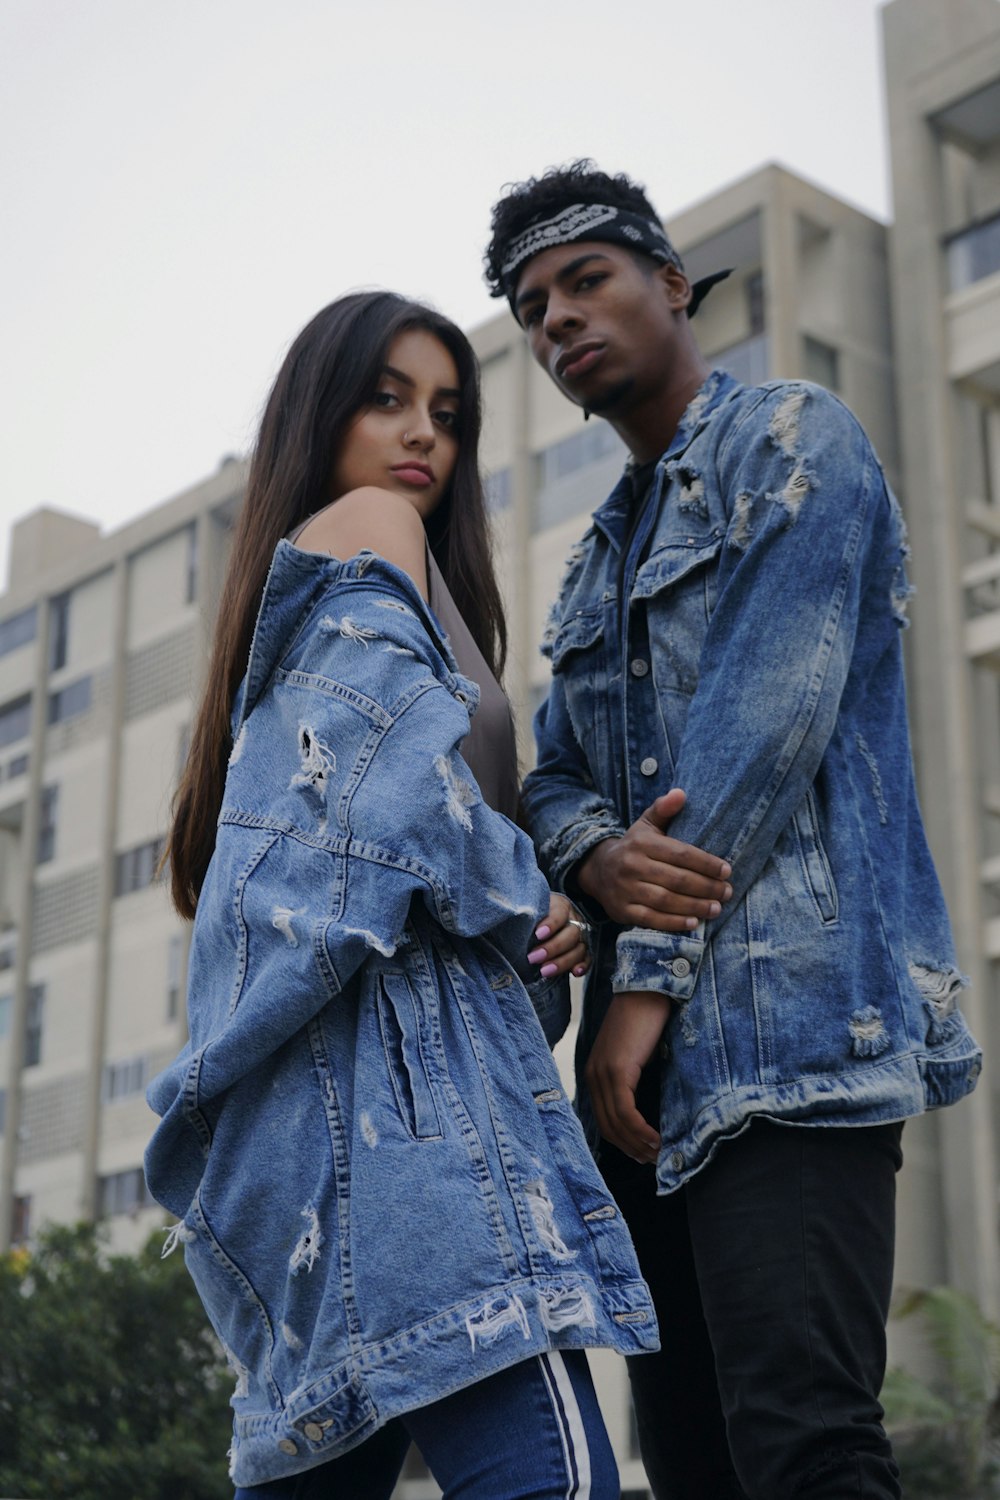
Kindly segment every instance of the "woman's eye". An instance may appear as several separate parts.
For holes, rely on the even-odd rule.
[[[399,404],[399,399],[393,392],[387,391],[378,391],[373,398],[373,405],[385,409],[391,409]]]
[[[435,420],[441,425],[450,431],[455,432],[458,430],[460,421],[458,412],[447,410],[441,410],[434,414]]]

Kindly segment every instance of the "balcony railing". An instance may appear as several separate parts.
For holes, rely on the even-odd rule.
[[[951,236],[945,241],[949,287],[951,291],[958,291],[987,277],[1000,270],[1000,212]]]

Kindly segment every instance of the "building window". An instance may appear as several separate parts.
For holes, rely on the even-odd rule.
[[[30,1235],[31,1203],[31,1197],[27,1195],[16,1195],[13,1200],[12,1227],[12,1244],[17,1245],[25,1243]]]
[[[32,606],[0,622],[0,656],[5,655],[33,641],[37,632],[37,608]]]
[[[946,241],[946,251],[950,291],[958,291],[1000,270],[1000,214],[962,229]]]
[[[29,767],[29,756],[25,753],[12,758],[7,766],[7,779],[13,779],[26,773]]]
[[[174,934],[168,939],[167,964],[166,1019],[171,1022],[176,1020],[180,1011],[182,984],[183,954],[183,938],[181,934]]]
[[[100,1177],[98,1183],[98,1216],[105,1218],[120,1214],[135,1213],[143,1208],[155,1205],[146,1183],[142,1168],[135,1167],[120,1172]]]
[[[746,277],[744,284],[749,331],[751,336],[762,334],[765,330],[765,312],[764,279],[762,270],[757,270]]]
[[[769,379],[770,373],[770,341],[767,333],[759,333],[717,352],[711,355],[711,363],[733,375],[735,379],[746,385],[753,385]]]
[[[85,712],[92,706],[92,677],[85,676],[50,694],[48,706],[48,724],[52,725],[62,722]]]
[[[50,603],[50,630],[49,667],[52,672],[65,666],[68,659],[69,620],[71,595],[67,593],[52,599]]]
[[[7,1094],[6,1089],[0,1089],[0,1135],[4,1134],[6,1127],[6,1102]]]
[[[195,602],[197,595],[199,559],[199,530],[197,522],[192,522],[187,531],[187,546],[185,576],[185,602],[189,604]]]
[[[13,1005],[13,997],[8,994],[0,996],[0,1039],[9,1034]]]
[[[31,727],[31,700],[28,695],[7,704],[0,708],[0,746],[6,746],[29,736]]]
[[[541,485],[546,486],[623,449],[621,441],[607,423],[600,421],[588,425],[572,436],[548,447],[539,454]]]
[[[40,796],[37,856],[37,863],[42,864],[50,861],[54,858],[55,852],[59,786],[51,785],[42,788]]]
[[[107,1064],[104,1073],[104,1102],[113,1102],[132,1097],[143,1092],[147,1079],[147,1064],[145,1056]]]
[[[146,888],[155,881],[159,864],[163,851],[163,838],[158,838],[116,855],[115,886],[115,896],[121,896]]]
[[[45,999],[45,986],[41,984],[29,985],[24,1044],[24,1067],[39,1066],[42,1056],[42,1047]]]
[[[487,508],[491,513],[498,513],[507,509],[510,505],[512,497],[512,473],[509,466],[484,476],[484,489]]]
[[[183,775],[189,755],[191,743],[191,723],[186,723],[181,726],[178,736],[177,749],[176,776],[179,781]]]
[[[839,390],[839,352],[832,346],[806,335],[803,342],[804,372],[805,378],[823,386],[832,391]]]

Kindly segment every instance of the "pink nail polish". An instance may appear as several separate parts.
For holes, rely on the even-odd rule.
[[[535,964],[540,963],[547,957],[545,947],[533,949],[528,955],[528,962]]]
[[[535,936],[539,939],[543,941],[551,935],[551,928],[546,924],[541,924],[535,931]]]
[[[586,967],[583,965],[578,965],[571,971],[575,977],[582,977],[586,972]]]
[[[540,971],[541,976],[547,978],[555,976],[558,971],[556,963],[548,963],[543,965]]]

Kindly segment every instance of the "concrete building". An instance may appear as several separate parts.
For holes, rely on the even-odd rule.
[[[915,743],[923,806],[972,989],[966,1004],[982,1041],[993,1044],[1000,954],[1000,11],[995,0],[893,0],[884,13],[896,223],[894,231],[779,167],[769,165],[672,218],[669,227],[693,277],[733,265],[693,324],[706,356],[747,381],[800,375],[833,387],[862,419],[905,506],[919,594],[907,643]],[[246,467],[232,460],[202,484],[106,538],[90,523],[45,510],[14,527],[9,590],[0,599],[0,1246],[28,1237],[43,1221],[105,1216],[122,1246],[138,1245],[163,1216],[147,1202],[139,1163],[153,1121],[142,1096],[146,1083],[181,1044],[187,936],[153,878],[199,684],[232,521],[242,496]],[[483,451],[512,634],[508,686],[519,712],[522,764],[530,764],[530,714],[546,691],[546,667],[536,648],[567,552],[620,472],[624,449],[603,421],[584,422],[533,363],[506,309],[471,334],[483,365],[487,417]],[[998,1312],[996,1085],[990,1082],[959,1107],[907,1126],[896,1275],[900,1284],[958,1283]],[[598,1355],[595,1371],[628,1498],[645,1496],[621,1363]],[[438,1493],[414,1459],[400,1493],[414,1500]],[[560,1046],[560,1064],[570,1073],[571,1038]]]

